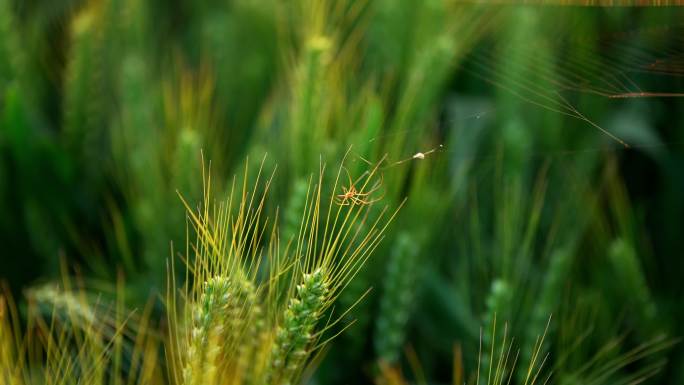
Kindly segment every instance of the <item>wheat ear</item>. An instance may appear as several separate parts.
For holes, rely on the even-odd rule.
[[[266,376],[266,383],[288,385],[298,373],[307,356],[310,344],[314,339],[313,331],[324,309],[329,291],[325,273],[321,267],[311,273],[304,274],[301,282],[296,288],[296,297],[290,299],[282,323],[278,328],[274,345],[271,353],[269,371]]]
[[[232,300],[230,293],[230,287],[228,279],[224,277],[214,277],[205,282],[203,291],[199,299],[192,309],[193,325],[191,332],[186,364],[183,370],[183,384],[190,385],[213,384],[217,371],[217,359],[220,353],[222,344],[220,340],[224,337],[225,329],[223,322]]]

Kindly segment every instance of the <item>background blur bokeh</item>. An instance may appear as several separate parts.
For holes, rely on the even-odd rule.
[[[278,167],[268,204],[279,209],[281,239],[296,235],[310,174],[318,172],[320,158],[336,169],[347,150],[346,166],[355,176],[387,154],[381,170],[384,200],[394,205],[409,197],[373,257],[337,300],[347,308],[370,286],[374,289],[347,317],[357,322],[331,344],[310,381],[323,384],[364,383],[376,378],[378,361],[398,365],[407,378],[447,384],[452,378],[454,346],[462,347],[466,370],[474,367],[497,337],[487,333],[497,318],[519,342],[521,360],[528,361],[537,335],[544,332],[551,314],[545,345],[553,383],[565,384],[628,384],[647,378],[650,383],[684,383],[684,350],[677,340],[684,330],[682,234],[684,221],[684,9],[672,7],[596,7],[465,3],[443,0],[314,1],[0,0],[0,277],[19,301],[28,289],[76,272],[101,286],[113,285],[119,273],[125,278],[128,307],[140,306],[164,291],[168,260],[186,244],[185,211],[177,191],[192,205],[201,200],[203,158],[211,163],[211,176],[226,188],[246,164],[257,169],[266,152],[265,169]]]

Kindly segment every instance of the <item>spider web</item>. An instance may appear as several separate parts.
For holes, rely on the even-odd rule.
[[[663,140],[658,143],[630,143],[597,122],[598,117],[589,116],[585,106],[601,102],[608,111],[614,112],[636,98],[650,107],[661,105],[665,100],[684,98],[684,22],[684,8],[602,8],[543,6],[497,5],[480,15],[496,20],[480,42],[455,65],[454,72],[467,79],[477,79],[480,87],[492,92],[505,93],[522,103],[582,121],[624,148],[666,147],[679,142]],[[497,114],[501,108],[495,101],[484,107],[479,107],[443,121],[442,125],[459,124],[470,125],[476,120],[487,119]],[[543,154],[560,156],[601,151],[616,151],[615,146],[594,148],[569,149]],[[524,23],[529,20],[517,20],[521,16],[530,16],[535,25],[521,35],[516,35],[516,23]],[[432,148],[438,143],[434,143],[417,147],[400,159],[410,159],[412,155]],[[373,140],[417,130],[413,129],[382,134]],[[588,19],[601,27],[596,32],[586,27]],[[469,90],[461,91],[456,83],[456,93],[467,94]],[[451,151],[447,148],[438,151]]]

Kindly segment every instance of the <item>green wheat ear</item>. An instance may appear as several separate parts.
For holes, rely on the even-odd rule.
[[[230,293],[230,283],[226,277],[213,277],[204,283],[204,290],[199,299],[192,309],[193,325],[191,329],[189,348],[187,354],[187,362],[183,371],[183,384],[190,385],[213,384],[217,374],[217,365],[226,332],[224,322],[232,300]]]
[[[190,197],[195,198],[200,194],[195,182],[195,178],[201,171],[197,165],[199,164],[199,156],[202,152],[203,138],[202,133],[197,130],[187,129],[182,129],[178,135],[176,146],[174,150],[172,174],[171,184],[181,191],[185,191]]]
[[[495,279],[492,283],[489,295],[486,300],[486,312],[484,316],[484,332],[482,338],[483,349],[481,359],[484,368],[489,368],[492,360],[495,355],[494,348],[503,342],[498,340],[495,332],[497,319],[507,319],[510,314],[510,304],[512,297],[512,291],[510,285],[504,279]]]
[[[380,308],[374,337],[375,349],[377,357],[381,362],[392,364],[397,361],[404,341],[406,325],[408,321],[414,297],[416,278],[417,258],[419,250],[416,240],[409,233],[403,232],[399,236],[392,250],[391,257],[389,261],[383,287],[383,296],[380,303]]]
[[[328,300],[329,291],[324,268],[317,268],[313,273],[304,274],[301,282],[296,288],[296,296],[290,299],[281,324],[278,328],[275,341],[269,361],[269,371],[266,376],[266,384],[288,384],[300,371],[314,338],[313,332]]]
[[[298,178],[294,184],[293,189],[284,212],[283,221],[283,239],[285,243],[290,242],[290,240],[296,241],[295,237],[299,232],[302,221],[302,213],[305,213],[305,209],[307,198],[309,194],[309,185],[306,179],[302,178]]]
[[[67,149],[79,155],[86,171],[86,177],[97,180],[101,178],[101,170],[96,168],[102,158],[102,152],[108,145],[109,127],[113,112],[110,108],[114,99],[114,71],[117,67],[114,59],[117,36],[111,29],[110,23],[114,15],[114,5],[107,2],[91,2],[73,18],[70,30],[70,47],[64,76],[63,115],[63,127]]]
[[[572,259],[573,255],[568,249],[559,249],[552,254],[550,263],[545,275],[539,298],[535,302],[526,331],[525,339],[522,345],[521,362],[525,363],[530,361],[534,353],[534,344],[539,330],[543,330],[544,326],[548,323],[549,318],[557,310],[559,294],[563,292],[563,284],[572,266]],[[522,383],[525,377],[518,377]],[[519,375],[524,375],[524,372],[518,372]]]
[[[306,175],[309,165],[316,163],[315,153],[311,150],[317,147],[315,143],[321,143],[323,131],[315,128],[324,123],[330,113],[330,105],[329,98],[323,96],[326,88],[331,63],[330,53],[334,47],[333,41],[327,37],[313,33],[304,43],[301,61],[294,70],[293,89],[293,95],[291,104],[290,131],[290,143],[292,147],[293,165],[298,175]]]
[[[29,62],[26,55],[28,51],[25,48],[22,40],[20,24],[13,9],[11,0],[0,0],[0,89],[3,91],[10,82],[18,82],[20,87],[23,91],[28,93],[33,92]]]

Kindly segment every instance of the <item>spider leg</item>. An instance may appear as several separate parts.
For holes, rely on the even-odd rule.
[[[365,199],[362,200],[364,204],[371,204],[381,200],[384,199],[385,195],[386,195],[384,191],[381,195],[375,198],[369,200]]]
[[[337,195],[335,199],[335,203],[341,206],[344,206],[349,205],[348,199],[350,198],[345,194],[346,195]]]
[[[379,189],[382,185],[383,180],[381,174],[381,178],[380,181],[376,182],[370,190],[365,192],[357,192],[356,195],[363,196],[367,196],[373,193]]]
[[[383,199],[384,196],[383,196],[368,200],[357,198],[356,199],[358,200],[358,204],[369,205],[370,205]]]
[[[366,205],[366,201],[363,199],[359,198],[355,198],[355,204],[359,206],[363,206]]]

